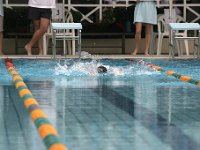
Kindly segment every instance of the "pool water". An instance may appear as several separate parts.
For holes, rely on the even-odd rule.
[[[200,103],[199,99],[200,95],[200,88],[192,84],[183,82],[173,77],[165,75],[164,72],[160,72],[139,63],[140,62],[151,63],[162,67],[166,70],[171,70],[179,74],[190,76],[194,79],[200,80],[200,60],[137,60],[133,62],[125,60],[109,60],[111,59],[95,60],[88,59],[82,60],[78,59],[52,60],[43,60],[17,59],[13,61],[18,71],[31,91],[35,99],[37,99],[41,107],[59,133],[62,142],[71,150],[153,150],[198,150],[200,146],[200,117]],[[44,150],[46,149],[27,111],[24,107],[11,80],[12,78],[7,72],[3,60],[0,63],[0,150]],[[107,67],[108,72],[104,74],[98,74],[96,68],[101,65]]]

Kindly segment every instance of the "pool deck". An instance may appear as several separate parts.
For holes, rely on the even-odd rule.
[[[81,56],[81,58],[85,58],[88,59],[86,58],[97,59],[130,59],[137,58],[142,59],[140,58],[151,59],[172,59],[172,57],[168,55],[159,55],[161,56],[153,55],[135,55],[137,56],[129,55],[119,55],[115,54],[111,55],[94,54],[96,55],[85,56]],[[22,58],[33,59],[53,59],[52,55],[45,55],[47,56],[39,55],[30,55],[32,56],[24,55],[3,55],[1,56],[0,57],[1,58],[9,58],[18,59]],[[184,55],[182,56],[176,57],[173,59],[196,59],[197,57],[198,56],[190,55],[188,56]],[[64,56],[58,55],[57,54],[56,59],[71,58],[79,58],[79,56],[77,55],[68,55]]]

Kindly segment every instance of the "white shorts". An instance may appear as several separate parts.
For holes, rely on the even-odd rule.
[[[138,2],[136,5],[134,15],[134,23],[138,22],[145,23],[153,24],[157,24],[157,12],[155,2],[151,1],[153,2],[149,1],[150,2],[146,1],[141,1],[143,2]]]

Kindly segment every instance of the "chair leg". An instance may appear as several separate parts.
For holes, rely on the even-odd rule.
[[[75,55],[75,39],[72,39],[72,55]]]
[[[64,37],[63,42],[63,55],[66,55],[66,39]]]
[[[75,55],[75,38],[72,38],[72,55]],[[74,37],[75,35],[75,30],[72,30],[72,33]]]
[[[52,45],[53,45],[52,49],[53,59],[57,58],[56,57],[56,35],[55,31],[53,31],[52,36]]]

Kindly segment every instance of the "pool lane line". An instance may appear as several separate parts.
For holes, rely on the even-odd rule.
[[[166,70],[159,66],[153,65],[155,64],[148,63],[142,62],[144,61],[140,61],[136,63],[143,65],[144,65],[157,70],[158,71],[165,72],[166,75],[175,77],[176,78],[182,81],[190,83],[198,86],[199,88],[200,86],[200,81],[195,79],[192,79],[191,77],[179,74],[178,74],[175,72],[170,70]],[[136,62],[136,60],[132,59],[127,59],[127,60],[132,62]]]
[[[16,70],[13,63],[11,59],[7,58],[6,60],[5,58],[5,64],[7,68],[8,73],[12,75],[12,80],[15,86],[19,96],[24,103],[25,108],[27,109],[29,113],[31,118],[35,125],[39,133],[39,134],[48,150],[68,150],[68,148],[63,144],[61,142],[57,131],[49,121],[47,116],[40,107],[38,102],[37,101],[33,96],[31,92],[28,88],[26,84],[24,83],[23,79]]]

